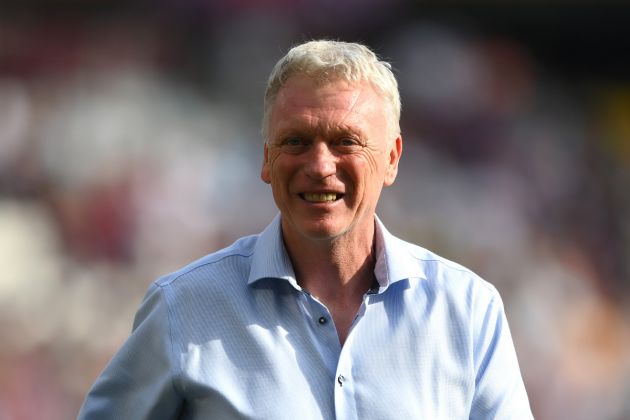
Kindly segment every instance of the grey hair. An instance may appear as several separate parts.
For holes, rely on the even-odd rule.
[[[305,75],[323,83],[328,81],[343,80],[349,82],[370,82],[377,92],[383,95],[389,106],[391,113],[388,119],[389,126],[394,135],[400,134],[400,121],[401,104],[397,81],[388,62],[381,61],[372,50],[361,44],[327,40],[314,40],[295,46],[283,57],[277,62],[272,71],[268,80],[264,98],[262,133],[264,140],[268,140],[269,121],[272,108],[278,93],[292,75]]]

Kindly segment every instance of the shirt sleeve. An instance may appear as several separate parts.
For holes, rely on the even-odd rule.
[[[149,289],[135,319],[132,333],[98,378],[86,397],[78,416],[79,420],[122,419],[172,419],[177,418],[183,401],[175,390],[174,382],[172,349],[168,310],[163,289],[154,283]]]
[[[492,288],[491,301],[477,302],[478,306],[475,313],[474,362],[476,375],[475,384],[475,391],[470,415],[470,419],[512,419],[516,420],[527,419],[533,419],[528,399],[520,371],[513,343],[501,299],[496,289]]]

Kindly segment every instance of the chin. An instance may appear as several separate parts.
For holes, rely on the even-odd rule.
[[[342,226],[336,223],[318,222],[313,222],[309,223],[300,223],[299,230],[304,237],[314,240],[326,240],[333,239],[342,235],[348,230],[348,226]]]
[[[324,240],[333,239],[343,234],[345,232],[339,230],[331,229],[323,229],[303,229],[303,235],[308,238],[315,240]]]

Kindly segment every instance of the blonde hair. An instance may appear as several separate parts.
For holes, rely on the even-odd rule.
[[[314,40],[295,46],[283,57],[277,62],[272,71],[268,80],[264,98],[264,104],[262,130],[263,138],[267,141],[271,110],[273,106],[278,93],[290,77],[296,75],[305,75],[318,81],[325,82],[337,80],[343,80],[349,82],[370,82],[377,91],[382,94],[390,108],[389,126],[396,136],[401,132],[399,124],[401,107],[400,96],[396,79],[388,62],[382,61],[367,47],[361,44],[327,40]]]

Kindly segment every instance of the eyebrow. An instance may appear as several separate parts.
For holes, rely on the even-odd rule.
[[[360,139],[365,139],[365,135],[364,131],[357,127],[344,124],[336,125],[333,127],[323,127],[319,124],[314,127],[302,125],[301,123],[299,127],[293,126],[290,122],[286,124],[281,124],[279,129],[273,138],[280,138],[280,139],[291,136],[301,136],[312,137],[323,133],[324,137],[337,137],[345,135],[350,135],[354,137],[358,137]]]

